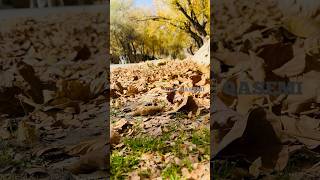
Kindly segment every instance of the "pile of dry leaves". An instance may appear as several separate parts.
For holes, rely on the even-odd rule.
[[[107,168],[107,162],[105,150],[106,138],[104,137],[106,130],[106,80],[109,66],[106,61],[105,48],[107,42],[100,39],[106,37],[106,14],[98,13],[76,13],[60,15],[51,15],[42,19],[28,18],[11,21],[0,34],[0,128],[0,140],[3,145],[0,151],[0,168],[1,178],[20,177],[29,178],[39,177],[60,179],[70,172],[76,174],[89,173]],[[92,177],[106,177],[106,172]]]
[[[239,1],[229,0],[216,4],[214,17],[215,25],[215,37],[211,54],[214,59],[215,100],[211,115],[214,119],[211,123],[212,136],[211,143],[212,147],[211,154],[214,164],[213,174],[217,177],[223,179],[240,179],[245,178],[262,179],[282,177],[313,178],[319,179],[320,131],[319,127],[320,123],[320,96],[319,92],[320,84],[319,38],[320,24],[314,19],[306,17],[284,17],[275,4],[270,1]]]
[[[120,68],[114,69],[111,73],[111,110],[111,127],[112,131],[111,138],[112,145],[111,168],[111,178],[115,179],[119,178],[140,179],[169,179],[181,177],[199,179],[209,179],[209,151],[210,147],[209,140],[209,122],[210,92],[209,73],[202,73],[194,62],[190,60],[161,60],[158,62],[148,62],[139,64],[126,68]],[[131,157],[135,159],[137,163],[127,166],[121,166],[122,170],[117,163],[121,157]],[[124,158],[122,162],[127,162]]]

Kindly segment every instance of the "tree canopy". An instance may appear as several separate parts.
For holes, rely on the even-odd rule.
[[[128,56],[131,62],[135,62],[143,60],[169,57],[174,58],[184,58],[187,53],[193,54],[195,50],[201,47],[206,38],[209,34],[210,22],[209,15],[210,11],[209,0],[197,1],[199,0],[154,0],[154,8],[135,7],[133,0],[111,0],[111,29],[111,55],[116,56],[124,55]]]

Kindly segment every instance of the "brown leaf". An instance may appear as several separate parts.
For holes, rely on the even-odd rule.
[[[105,170],[109,168],[109,164],[105,148],[100,148],[88,153],[85,155],[80,157],[80,160],[74,163],[67,167],[65,168],[74,174],[86,174],[91,173],[98,170]]]
[[[95,139],[87,141],[82,142],[79,144],[66,148],[67,155],[68,154],[72,156],[78,156],[88,154],[88,153],[102,148],[105,147],[106,143],[106,139],[102,136],[103,137],[96,137]]]
[[[128,95],[129,96],[138,94],[139,92],[138,88],[132,85],[131,85],[127,87],[127,90],[126,95]]]
[[[216,108],[211,116],[213,117],[213,121],[211,121],[211,125],[210,125],[214,135],[215,135],[211,140],[211,144],[213,144],[213,148],[211,148],[211,156],[214,157],[221,151],[231,143],[242,136],[244,132],[246,127],[247,121],[243,116],[236,112],[226,107],[222,101],[218,98],[216,98]]]
[[[130,114],[133,116],[145,116],[154,115],[163,111],[163,107],[159,106],[140,106],[142,107],[138,107],[135,111]]]
[[[191,75],[190,78],[192,81],[193,85],[197,84],[200,80],[201,82],[202,76],[203,75],[195,74],[193,75]]]
[[[194,99],[192,95],[191,95],[184,97],[184,98],[182,102],[178,107],[173,110],[169,112],[168,113],[168,114],[178,112],[185,112],[187,113],[192,112],[192,114],[196,115],[198,112],[198,106]]]
[[[215,57],[221,62],[226,65],[231,66],[236,66],[237,64],[245,62],[250,60],[250,56],[247,54],[240,52],[229,52],[223,51],[225,52],[218,52],[214,53],[214,57]]]
[[[20,74],[23,78],[30,86],[31,87],[30,91],[30,95],[34,101],[35,102],[39,104],[41,104],[45,101],[44,100],[42,92],[42,84],[39,77],[37,77],[34,69],[32,66],[27,64],[23,62],[20,62],[18,65],[18,69]]]
[[[77,55],[74,59],[74,61],[83,60],[88,60],[90,58],[91,54],[90,49],[85,45],[82,47],[76,47],[77,53]]]
[[[295,142],[297,140],[296,139],[310,149],[314,149],[320,145],[320,133],[318,130],[316,125],[318,125],[319,121],[308,117],[303,115],[301,119],[296,119],[285,116],[281,118],[282,125],[284,129],[283,135],[284,134],[288,136],[288,138],[291,138],[291,141]]]
[[[258,50],[259,51],[258,56],[264,59],[264,61],[266,65],[266,69],[270,71],[280,67],[284,64],[288,62],[289,60],[293,58],[293,50],[292,45],[289,45],[281,43],[278,43],[274,44],[270,44],[261,46]]]
[[[277,75],[283,77],[290,77],[301,74],[304,70],[306,66],[306,55],[303,48],[299,48],[301,49],[298,49],[294,52],[295,56],[295,57],[281,67],[274,70],[272,71]]]
[[[252,176],[256,178],[260,175],[261,171],[262,163],[261,157],[258,158],[253,162],[249,168],[249,172]]]
[[[0,139],[2,140],[6,140],[10,138],[11,137],[11,133],[6,129],[10,128],[6,126],[8,125],[4,124],[3,126],[0,126]]]
[[[57,97],[61,97],[59,98],[65,97],[70,99],[72,100],[89,101],[92,96],[89,85],[82,83],[78,80],[60,80],[57,84],[58,89],[59,89],[57,93]]]
[[[275,170],[278,171],[283,171],[287,165],[287,164],[289,160],[289,149],[287,145],[284,145],[278,156],[278,159],[275,166]]]
[[[65,153],[62,147],[59,147],[55,146],[57,147],[44,147],[43,149],[43,147],[35,149],[32,154],[33,156],[40,157],[47,159],[49,159],[53,156],[60,156],[60,157],[65,155]]]
[[[37,129],[36,128],[35,124],[34,124],[30,122],[26,122],[26,120],[23,120],[19,122],[17,134],[17,141],[22,144],[35,144],[39,139],[39,133]]]
[[[110,135],[110,143],[111,145],[115,145],[119,144],[121,138],[120,134],[116,131],[112,129],[111,128]]]
[[[301,90],[300,88],[301,93],[297,94],[292,94],[288,95],[286,102],[288,106],[288,107],[287,111],[293,113],[298,113],[306,110],[309,109],[308,103],[309,105],[311,102],[315,102],[318,95],[317,89],[319,88],[320,84],[320,79],[318,78],[320,74],[320,72],[313,71],[309,71],[311,72],[306,73],[299,77],[292,78],[289,80],[296,82],[301,83]]]
[[[292,33],[300,37],[304,37],[307,38],[316,35],[320,30],[320,23],[313,19],[306,17],[295,16],[291,16],[285,20],[285,24],[287,29]]]

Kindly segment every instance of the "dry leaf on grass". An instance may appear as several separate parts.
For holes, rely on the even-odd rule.
[[[70,156],[77,156],[84,155],[90,152],[94,151],[98,149],[104,148],[107,142],[106,141],[105,137],[101,136],[103,137],[96,137],[95,139],[87,141],[82,142],[79,144],[66,148],[65,152],[66,151]]]
[[[115,145],[119,144],[121,138],[120,134],[116,131],[112,129],[111,128],[110,135],[110,143],[111,145]]]
[[[80,157],[80,158],[81,159],[67,167],[65,168],[70,171],[74,174],[86,174],[91,173],[98,170],[107,170],[109,167],[109,163],[107,159],[107,156],[105,148],[95,150],[86,154],[86,155]]]
[[[160,106],[142,106],[138,107],[135,111],[130,114],[133,116],[145,116],[154,115],[163,111],[164,108]]]

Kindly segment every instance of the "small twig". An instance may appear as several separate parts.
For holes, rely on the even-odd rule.
[[[27,113],[21,99],[21,96],[20,95],[18,96],[19,102],[24,112],[24,113],[26,117]]]
[[[319,112],[320,110],[320,108],[316,108],[314,109],[313,109],[306,111],[300,113],[300,115],[308,115]]]

